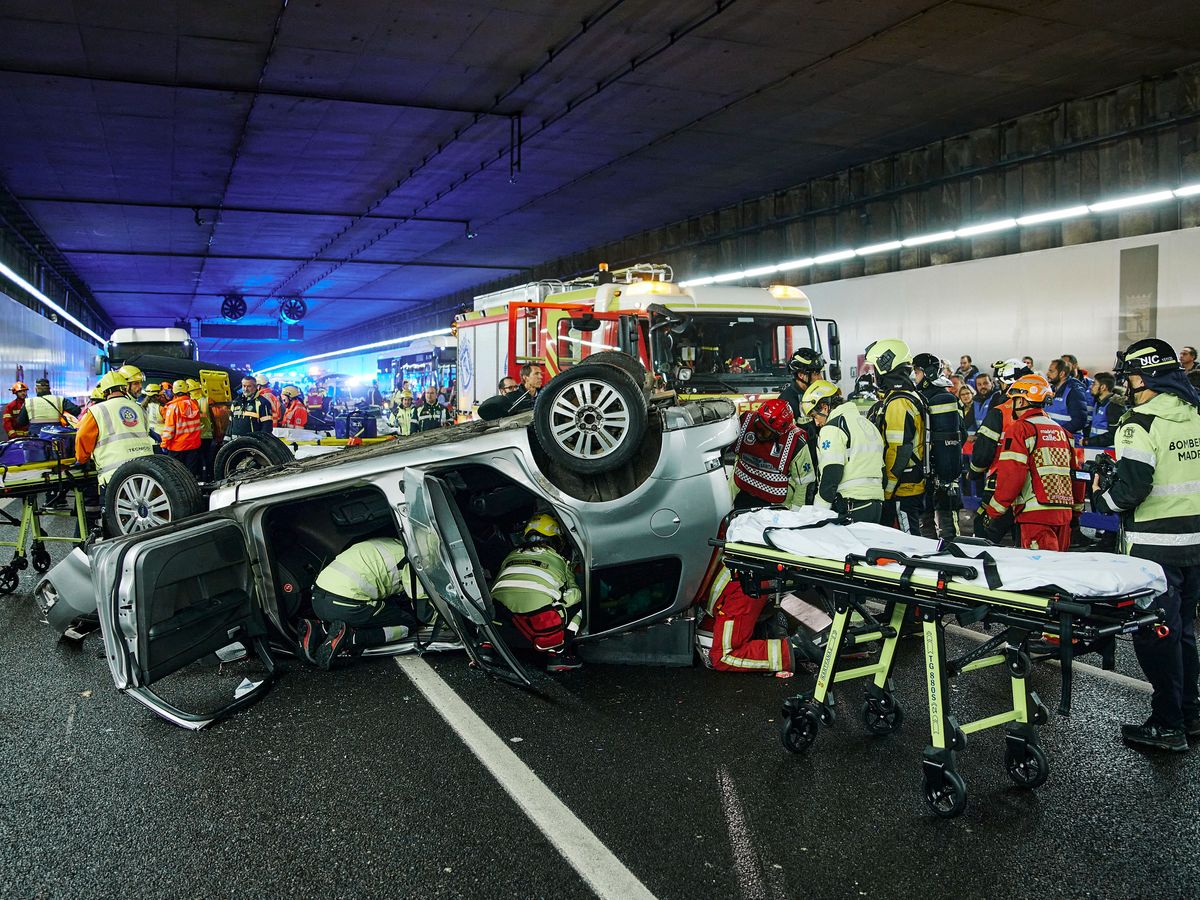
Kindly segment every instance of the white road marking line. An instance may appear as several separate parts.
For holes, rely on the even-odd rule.
[[[752,843],[751,834],[740,799],[732,780],[725,767],[720,767],[716,773],[720,789],[739,892],[743,900],[766,900],[767,892]]]
[[[510,748],[420,656],[396,657],[396,663],[441,716],[535,825],[600,898],[653,900],[654,895],[533,772]]]
[[[66,726],[66,737],[70,738],[73,728],[76,712],[76,702],[72,700],[69,709]]]
[[[1114,671],[1110,671],[1085,663],[1073,661],[1072,666],[1074,670],[1133,689],[1146,694],[1153,694],[1153,688],[1148,682]],[[946,631],[981,643],[990,639],[993,635],[986,634],[954,624],[946,624]],[[1061,661],[1052,659],[1047,661],[1056,666],[1061,666]]]

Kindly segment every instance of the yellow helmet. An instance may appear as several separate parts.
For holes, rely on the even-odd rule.
[[[538,513],[531,518],[525,527],[523,535],[526,543],[557,543],[562,533],[559,523],[552,515],[545,513]]]
[[[111,390],[123,390],[128,387],[128,382],[122,373],[118,370],[114,370],[106,373],[99,381],[98,390],[106,397]]]
[[[188,382],[183,379],[178,379],[173,382],[171,387],[173,395],[178,395],[182,393],[187,393],[189,389]]]
[[[834,384],[826,380],[816,380],[809,385],[802,396],[800,406],[804,415],[811,417],[813,410],[823,401],[840,394],[840,389]]]
[[[144,387],[143,390],[146,397],[153,397],[162,393],[162,389],[159,383],[155,382],[147,382]]]
[[[880,375],[888,374],[905,364],[912,365],[912,355],[909,346],[902,340],[895,338],[874,341],[866,348],[865,359]]]
[[[145,378],[144,373],[137,367],[130,364],[125,364],[117,370],[125,379],[127,383],[131,385],[138,382],[144,382]]]
[[[186,380],[188,393],[194,397],[200,397],[204,395],[204,389],[202,383],[195,379],[190,378]]]
[[[406,399],[413,400],[413,391],[406,389],[401,392],[401,400]]]
[[[288,399],[300,397],[300,391],[297,386],[288,384],[281,391],[281,396]]]
[[[89,399],[96,401],[102,401],[104,398],[104,394],[101,388],[98,386],[93,389],[89,395]]]

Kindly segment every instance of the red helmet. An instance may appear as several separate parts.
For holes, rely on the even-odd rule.
[[[777,398],[763,402],[756,412],[756,421],[762,424],[770,431],[777,435],[784,433],[794,425],[794,414],[789,404],[785,400]]]

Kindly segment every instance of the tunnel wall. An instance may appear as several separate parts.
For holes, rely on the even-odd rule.
[[[8,389],[20,374],[32,391],[34,380],[46,374],[56,394],[78,399],[86,396],[95,382],[94,359],[99,351],[95,345],[69,332],[48,318],[20,303],[5,293],[0,292],[0,374],[3,380],[4,403],[13,398]]]

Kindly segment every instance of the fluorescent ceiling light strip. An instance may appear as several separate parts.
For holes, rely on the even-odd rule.
[[[777,265],[777,271],[789,271],[801,268],[805,268],[814,264],[815,260],[810,257],[788,261]]]
[[[713,284],[715,280],[713,277],[709,276],[678,283],[681,288],[700,286],[705,286]]]
[[[1191,197],[1200,194],[1200,183],[1196,184],[1184,186],[1177,189],[1173,192],[1175,197]]]
[[[443,328],[393,339],[376,342],[305,357],[257,370],[255,374],[263,375],[290,367],[316,361],[406,343],[423,338],[451,334],[451,328]]]
[[[780,268],[776,265],[769,265],[745,270],[742,274],[744,278],[755,278],[774,273]]]
[[[893,251],[899,249],[903,246],[902,242],[896,240],[870,245],[855,249],[854,253],[858,256],[865,256],[885,252]]]
[[[1164,190],[1155,192],[1124,197],[1096,203],[1089,206],[1090,212],[1103,212],[1156,203],[1174,199],[1176,194],[1170,190]]]
[[[92,330],[43,293],[5,264],[0,263],[0,273],[29,293],[46,306],[93,338],[101,345],[106,344],[106,339]]]
[[[1016,219],[1010,218],[964,227],[956,230],[955,235],[960,238],[970,237],[999,231],[1017,227],[1017,223]]]
[[[735,271],[714,276],[713,281],[716,283],[724,283],[742,279],[744,276],[744,272],[740,271]]]
[[[852,258],[856,255],[854,250],[844,250],[817,256],[813,260],[814,264],[818,265],[846,260]]]
[[[1089,208],[1085,204],[1061,209],[1028,215],[1017,218],[1017,224],[1021,226],[1028,226],[1067,219],[1089,214]]]
[[[943,242],[955,239],[957,235],[955,231],[944,231],[923,235],[905,239],[901,241],[902,246],[907,248],[926,245],[932,243]]]

